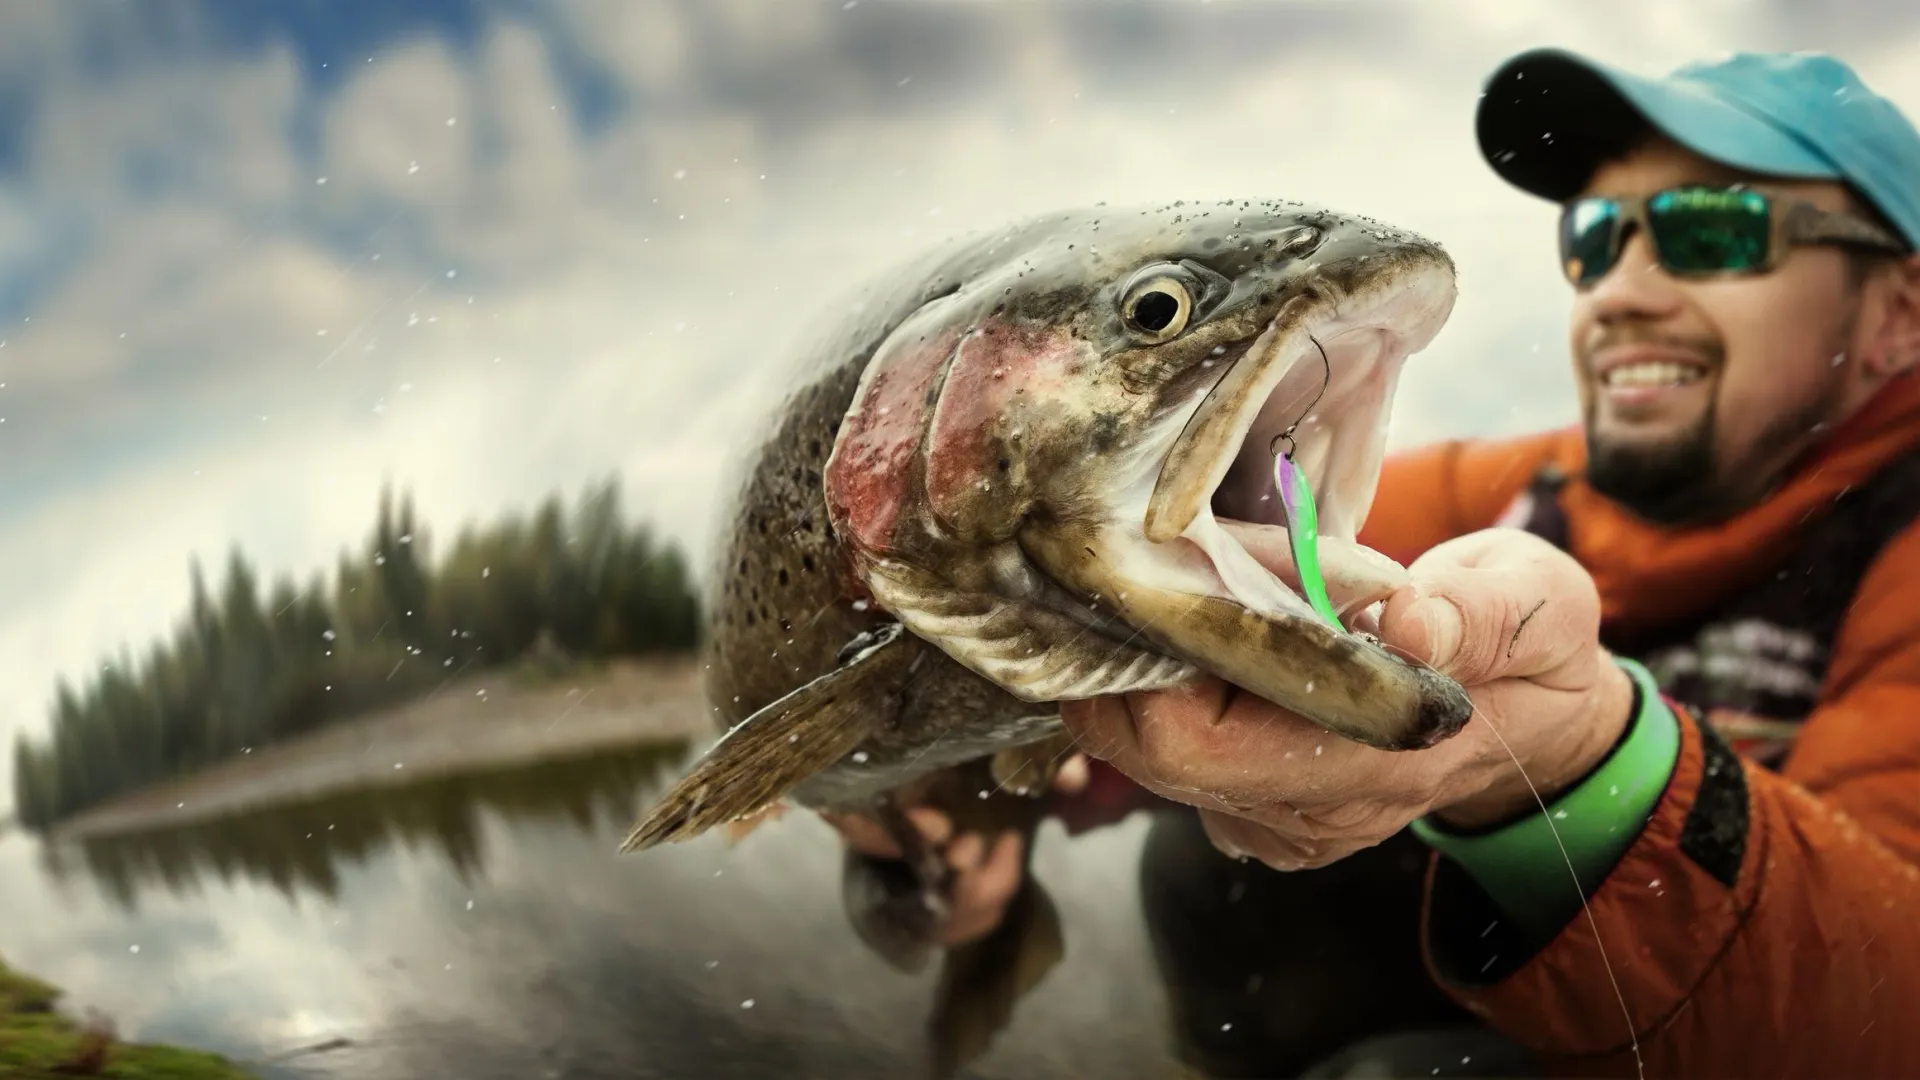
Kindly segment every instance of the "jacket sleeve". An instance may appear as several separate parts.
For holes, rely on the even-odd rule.
[[[1669,701],[1681,724],[1676,766],[1642,831],[1576,914],[1544,943],[1528,940],[1457,862],[1436,855],[1429,877],[1423,932],[1429,967],[1443,988],[1505,1033],[1541,1053],[1557,1073],[1635,1076],[1634,1042],[1646,1076],[1911,1076],[1916,1060],[1915,1020],[1920,1017],[1920,689],[1920,530],[1910,530],[1881,554],[1836,644],[1823,703],[1805,722],[1783,771],[1776,774],[1737,757],[1693,711]],[[1541,869],[1540,888],[1574,888],[1563,867]]]

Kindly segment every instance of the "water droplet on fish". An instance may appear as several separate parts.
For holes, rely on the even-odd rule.
[[[742,1001],[741,1006],[742,1009],[750,1009],[754,1007],[755,1001],[751,997]]]
[[[857,612],[863,612],[868,610],[869,604],[866,600],[854,600],[851,605],[852,609]]]
[[[865,764],[869,759],[869,754],[865,751],[856,751],[851,756],[851,760],[857,764]]]
[[[1305,692],[1310,693],[1314,692],[1316,684],[1314,680],[1309,680],[1305,685]]]
[[[1324,748],[1323,745],[1316,745],[1314,753],[1316,757],[1321,756]]]

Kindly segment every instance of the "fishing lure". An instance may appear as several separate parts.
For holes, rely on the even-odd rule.
[[[1317,511],[1307,477],[1290,452],[1275,455],[1275,479],[1285,513],[1291,551],[1306,599],[1325,620],[1337,629],[1344,630],[1326,592],[1323,573],[1319,564],[1317,545]]]
[[[1317,511],[1309,481],[1304,471],[1293,459],[1295,448],[1293,432],[1324,393],[1331,376],[1330,363],[1322,346],[1315,340],[1326,368],[1326,378],[1320,391],[1301,418],[1275,437],[1270,447],[1274,457],[1274,478],[1285,515],[1291,550],[1305,597],[1318,614],[1337,630],[1345,631],[1328,597],[1318,557],[1318,528]],[[1283,453],[1276,448],[1283,439],[1288,446]]]

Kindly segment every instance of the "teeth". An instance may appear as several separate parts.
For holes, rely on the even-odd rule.
[[[1696,365],[1659,362],[1652,362],[1622,366],[1607,372],[1602,380],[1607,387],[1634,387],[1686,385],[1705,376],[1705,368]]]

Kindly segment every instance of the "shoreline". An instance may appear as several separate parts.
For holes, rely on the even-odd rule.
[[[114,1034],[111,1023],[100,1017],[72,1018],[58,1007],[64,991],[50,983],[12,968],[0,959],[0,1075],[20,1080],[81,1075],[117,1076],[129,1080],[249,1080],[257,1075],[244,1065],[219,1054],[176,1045],[121,1042]]]
[[[482,768],[519,765],[606,748],[709,740],[720,733],[707,721],[696,658],[683,655],[658,658],[627,658],[548,674],[520,666],[456,678],[414,701],[334,723],[280,743],[255,749],[89,808],[54,826],[47,836],[55,842],[121,834],[208,820],[251,809],[318,798],[349,791],[412,783]]]

